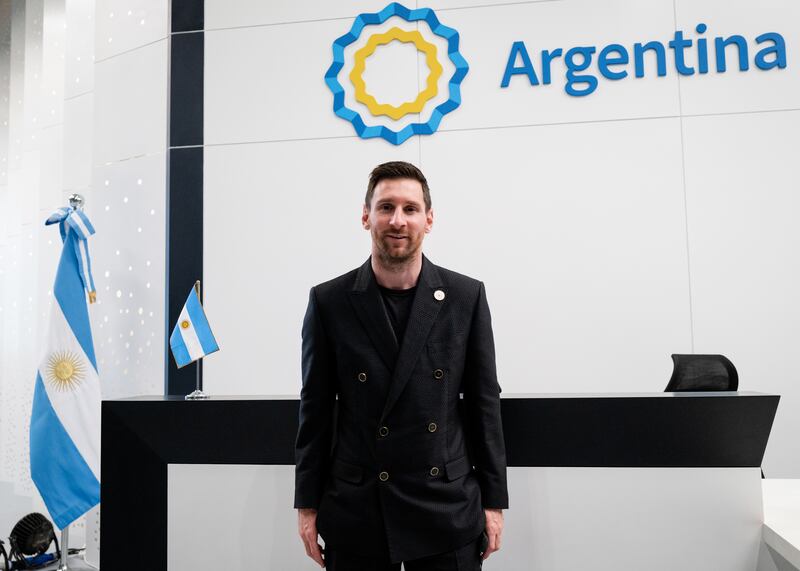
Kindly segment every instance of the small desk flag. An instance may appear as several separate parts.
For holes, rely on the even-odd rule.
[[[95,231],[83,211],[69,207],[59,209],[46,221],[46,225],[58,223],[63,245],[53,290],[54,295],[44,354],[37,371],[34,391],[30,431],[30,468],[32,478],[58,528],[63,529],[100,502],[100,447],[101,391],[88,312],[87,296],[92,303],[95,297],[87,240]]]
[[[170,345],[177,367],[180,368],[219,350],[217,343],[211,330],[197,293],[199,281],[191,290],[170,337]]]

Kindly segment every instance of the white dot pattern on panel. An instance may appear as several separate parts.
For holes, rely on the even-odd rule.
[[[93,326],[102,328],[105,345],[97,348],[104,399],[141,394],[160,394],[163,390],[163,364],[166,357],[163,343],[150,341],[165,334],[163,288],[157,285],[165,283],[164,245],[165,235],[164,211],[157,206],[165,202],[165,156],[143,156],[102,166],[96,178],[102,182],[94,198],[98,203],[111,206],[108,210],[100,208],[94,215],[98,232],[93,244],[94,267],[103,268],[101,279],[95,278],[98,291],[105,292],[103,311],[93,318]]]

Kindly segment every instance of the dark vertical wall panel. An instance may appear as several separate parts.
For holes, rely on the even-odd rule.
[[[172,24],[172,32],[180,32],[204,30],[204,4],[203,0],[172,0],[171,10],[172,14],[171,20]]]
[[[169,172],[169,238],[167,258],[168,270],[168,300],[167,343],[172,326],[176,323],[190,289],[196,280],[202,280],[203,264],[203,148],[199,147],[170,149]],[[196,381],[194,364],[181,369],[177,368],[169,350],[168,352],[167,375],[167,394],[187,394],[193,391]]]
[[[171,47],[170,108],[170,147],[177,147],[203,144],[203,97],[204,35],[202,31],[193,33],[173,34]]]
[[[167,312],[166,335],[167,341],[192,285],[203,277],[203,164],[204,24],[204,0],[172,0],[171,5],[169,132],[169,157],[167,251]],[[178,370],[167,346],[166,379],[165,393],[169,395],[185,395],[194,390],[196,382],[196,364]]]

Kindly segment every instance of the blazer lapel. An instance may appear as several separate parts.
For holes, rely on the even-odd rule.
[[[420,277],[406,328],[405,334],[396,363],[393,376],[381,418],[385,418],[399,398],[409,379],[422,349],[426,342],[432,326],[443,304],[447,302],[445,298],[438,301],[434,296],[434,292],[442,286],[441,277],[436,267],[423,256],[423,262]]]
[[[349,292],[350,300],[359,319],[366,330],[373,344],[389,371],[394,371],[398,353],[398,342],[394,334],[371,267],[371,258],[367,260],[358,270],[353,288]]]

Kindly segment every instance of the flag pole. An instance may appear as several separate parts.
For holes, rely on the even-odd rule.
[[[69,528],[69,524],[61,530],[60,557],[59,567],[58,565],[57,571],[69,571],[67,560],[68,554]]]
[[[202,391],[201,382],[201,373],[202,357],[195,362],[196,366],[196,389],[191,393],[185,396],[185,400],[200,400],[207,399],[210,397]],[[194,285],[195,291],[200,302],[202,305],[201,288],[201,284],[200,280],[197,280]]]
[[[59,565],[56,571],[69,571],[68,560],[69,530],[69,524],[61,530],[60,554]],[[82,210],[85,203],[84,197],[80,194],[74,193],[69,196],[68,201],[70,206],[75,210]],[[89,303],[94,303],[95,299],[95,292],[90,292],[89,297]]]

